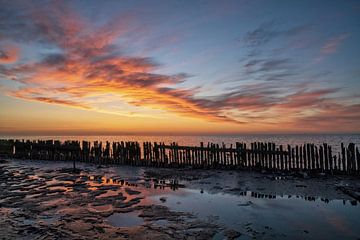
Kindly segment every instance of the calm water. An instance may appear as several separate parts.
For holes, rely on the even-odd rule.
[[[163,194],[167,199],[166,203],[162,203],[157,196],[152,199],[159,204],[163,204],[177,211],[184,211],[191,212],[203,219],[213,219],[217,222],[245,234],[241,239],[250,239],[255,236],[260,237],[260,239],[326,239],[358,239],[360,236],[360,208],[358,205],[354,206],[348,202],[344,204],[343,200],[332,200],[328,204],[318,199],[314,201],[307,201],[302,198],[291,197],[287,196],[278,196],[274,199],[253,198],[249,192],[244,196],[238,196],[220,193],[212,194],[192,189],[185,189],[183,194],[175,194],[171,193]],[[220,232],[215,239],[225,239]]]
[[[238,142],[244,142],[248,144],[252,142],[273,142],[277,144],[282,144],[299,145],[305,143],[313,143],[317,145],[324,143],[327,143],[332,146],[334,152],[338,152],[341,143],[347,144],[351,142],[355,143],[358,146],[360,146],[360,134],[282,134],[273,134],[259,135],[254,135],[222,136],[219,135],[213,136],[188,136],[166,135],[162,136],[154,135],[129,135],[107,136],[1,136],[0,138],[5,139],[40,139],[44,140],[49,139],[59,140],[63,141],[67,140],[108,141],[137,141],[141,143],[145,141],[158,142],[163,142],[167,144],[173,142],[177,142],[179,145],[196,146],[200,145],[200,141],[206,144],[207,142],[218,143],[224,143],[229,146]]]

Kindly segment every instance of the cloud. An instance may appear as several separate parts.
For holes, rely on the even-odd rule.
[[[10,45],[0,45],[0,64],[8,64],[16,62],[18,60],[19,50],[17,47]]]
[[[291,80],[302,72],[303,65],[298,64],[298,60],[290,58],[288,53],[289,49],[293,49],[293,44],[298,42],[307,37],[307,33],[313,29],[313,24],[303,24],[290,27],[284,27],[277,21],[273,20],[268,22],[265,22],[253,30],[247,32],[243,38],[242,41],[245,45],[248,52],[247,57],[240,61],[243,62],[243,74],[242,79],[244,80],[278,82],[282,82],[288,84]],[[273,44],[266,46],[271,40],[276,46],[275,48]],[[285,42],[288,46],[284,46]]]
[[[245,68],[247,73],[272,72],[272,71],[285,70],[289,70],[293,68],[290,66],[291,60],[287,58],[274,58],[272,59],[253,59],[248,62],[244,65],[244,69]]]
[[[136,108],[155,109],[184,116],[213,121],[241,124],[298,122],[317,118],[319,113],[325,112],[329,114],[342,113],[342,108],[331,109],[328,107],[336,101],[330,96],[338,91],[338,89],[308,87],[308,88],[285,84],[275,84],[270,81],[286,78],[295,74],[291,59],[279,57],[273,58],[258,58],[250,59],[245,63],[246,77],[256,74],[264,74],[260,82],[227,88],[223,92],[213,96],[198,96],[202,87],[184,88],[180,84],[189,79],[189,74],[184,73],[172,74],[161,74],[156,71],[162,64],[147,56],[128,56],[121,51],[117,41],[131,29],[128,16],[120,16],[100,25],[95,25],[62,2],[55,1],[43,5],[30,5],[6,2],[0,4],[5,7],[0,11],[0,41],[19,41],[46,46],[47,51],[41,51],[40,58],[25,62],[12,61],[12,65],[0,65],[0,74],[3,78],[18,81],[21,85],[7,92],[11,96],[27,100],[97,111],[119,113],[114,110],[103,109],[102,106],[107,103],[120,105],[125,103]],[[264,25],[246,35],[245,42],[253,46],[264,44],[276,37],[297,35],[310,27],[305,25],[279,31],[272,25]],[[355,106],[336,103],[347,109]]]
[[[349,33],[345,33],[347,34],[342,34],[327,41],[321,49],[320,51],[321,53],[326,55],[335,53],[342,42],[346,40],[350,35]]]
[[[320,62],[326,58],[326,57],[335,53],[339,50],[338,49],[344,41],[350,37],[350,35],[349,33],[345,33],[338,36],[332,38],[326,41],[323,45],[320,50],[320,54],[316,59],[315,57],[315,62]]]
[[[340,89],[336,89],[326,88],[328,89],[311,90],[313,91],[305,90],[301,90],[293,94],[287,95],[283,102],[276,107],[278,107],[282,109],[294,109],[297,111],[303,109],[321,109],[322,107],[321,105],[329,101],[326,97],[330,94],[336,93]]]
[[[360,127],[360,122],[358,121],[360,118],[360,104],[355,104],[349,105],[339,104],[335,102],[332,102],[328,104],[324,104],[324,107],[316,114],[309,116],[302,116],[296,119],[288,125],[292,126],[290,127],[303,126],[304,129],[312,131],[317,131],[320,129],[323,131],[327,131],[331,132],[336,131],[345,131],[353,133],[359,131]]]
[[[296,36],[307,31],[312,28],[312,24],[307,24],[301,25],[286,29],[276,29],[278,28],[278,24],[273,20],[273,21],[263,23],[259,27],[254,30],[247,32],[243,39],[242,40],[247,46],[254,47],[258,47],[262,46],[266,44],[272,40],[279,37],[291,37]]]
[[[50,66],[54,66],[61,65],[66,63],[66,56],[63,54],[58,53],[55,53],[51,54],[45,55],[41,62],[42,64]]]
[[[147,57],[134,57],[122,55],[114,51],[113,42],[126,30],[122,27],[117,31],[118,26],[112,22],[96,28],[88,23],[69,8],[62,6],[58,9],[50,8],[46,5],[45,9],[32,9],[27,15],[29,19],[13,19],[8,23],[22,26],[21,31],[27,31],[31,33],[23,35],[22,41],[30,41],[34,40],[43,42],[60,50],[59,53],[43,54],[41,61],[22,64],[15,66],[0,69],[1,74],[12,79],[19,79],[25,86],[9,93],[13,96],[24,99],[38,101],[53,104],[60,104],[88,109],[93,107],[89,107],[87,103],[89,97],[101,97],[106,94],[117,95],[119,100],[124,101],[135,106],[142,106],[161,109],[192,117],[206,117],[212,120],[222,120],[235,121],[222,116],[219,112],[215,112],[197,105],[191,89],[178,89],[171,87],[182,82],[189,76],[183,73],[171,75],[156,74],[152,72],[160,65],[152,59]],[[10,27],[2,29],[5,33],[10,30],[14,37],[17,33]],[[20,21],[26,20],[26,24]]]
[[[83,104],[68,100],[57,99],[52,97],[53,98],[45,97],[31,97],[27,98],[26,96],[18,94],[14,94],[13,96],[18,98],[27,100],[34,101],[42,102],[52,104],[63,105],[78,108],[88,110],[92,109],[92,107],[88,106],[87,106]]]
[[[293,62],[291,58],[273,57],[267,57],[265,58],[251,58],[246,62],[243,65],[244,72],[243,77],[245,79],[251,79],[259,81],[263,81],[274,82],[274,84],[279,84],[279,82],[290,82],[293,77],[299,75],[300,67]]]

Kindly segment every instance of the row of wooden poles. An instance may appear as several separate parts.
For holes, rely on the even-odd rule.
[[[299,170],[337,173],[360,174],[360,156],[358,147],[351,143],[347,146],[341,145],[341,151],[334,154],[331,146],[325,143],[321,145],[307,144],[292,146],[288,145],[285,147],[271,143],[254,142],[248,146],[244,143],[238,142],[230,145],[209,143],[205,145],[201,141],[200,146],[180,146],[175,142],[168,145],[161,143],[144,142],[141,147],[140,142],[109,142],[67,141],[63,142],[51,140],[39,140],[35,141],[25,140],[0,140],[0,155],[8,157],[24,159],[78,161],[102,164],[116,164],[146,166],[171,167],[216,168],[271,170],[280,171],[290,171]]]

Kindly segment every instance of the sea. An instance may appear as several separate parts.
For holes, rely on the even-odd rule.
[[[65,136],[6,136],[1,136],[0,139],[8,139],[51,140],[49,139],[62,141],[69,140],[101,141],[105,142],[108,141],[112,142],[117,141],[136,141],[141,144],[144,142],[161,142],[168,144],[175,142],[179,145],[188,146],[199,146],[202,141],[205,145],[209,142],[219,144],[225,143],[228,148],[232,143],[234,147],[236,142],[242,142],[248,144],[255,142],[271,142],[280,145],[293,145],[291,146],[300,145],[306,143],[312,143],[316,145],[320,145],[326,143],[331,146],[332,146],[333,152],[339,152],[341,147],[342,142],[346,147],[349,143],[353,143],[359,147],[360,145],[360,134],[255,134],[233,135],[183,135],[185,136],[177,135],[108,135],[86,136],[73,136],[69,135]]]

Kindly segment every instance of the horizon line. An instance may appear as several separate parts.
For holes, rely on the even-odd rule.
[[[0,137],[27,137],[25,136],[33,137],[37,136],[42,137],[53,137],[60,136],[58,137],[75,136],[79,137],[84,136],[90,137],[88,136],[231,136],[254,135],[360,135],[360,132],[237,132],[233,133],[219,132],[185,132],[181,133],[161,132],[0,132]]]

